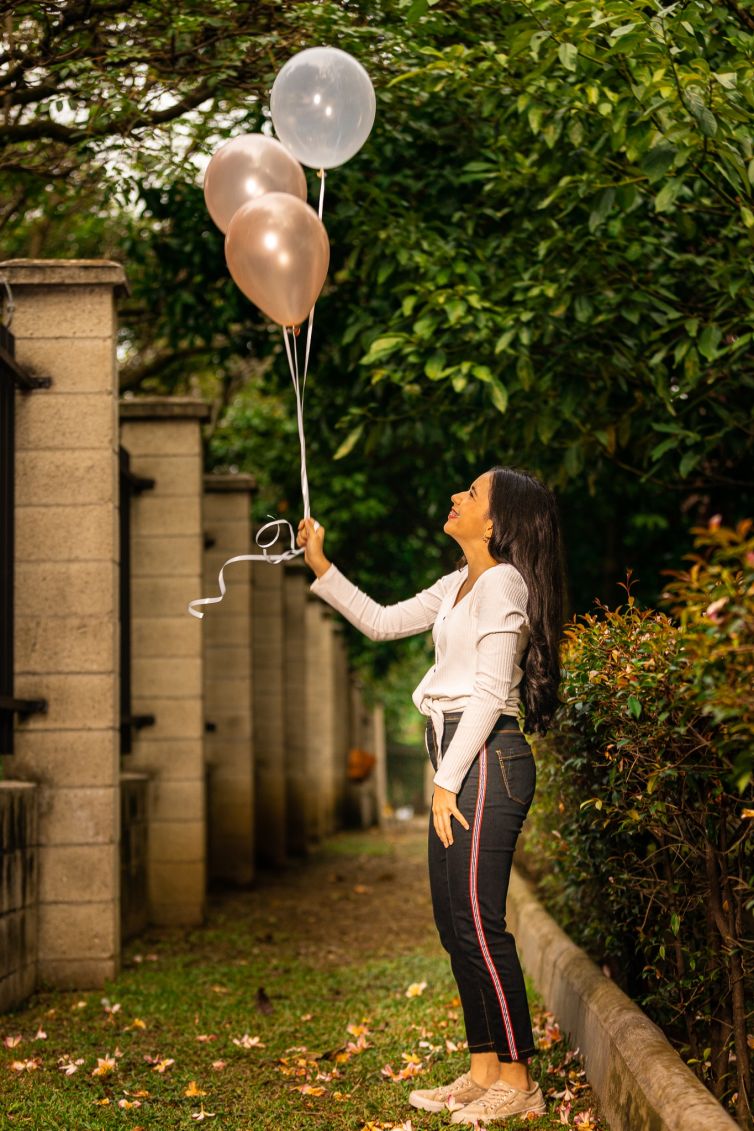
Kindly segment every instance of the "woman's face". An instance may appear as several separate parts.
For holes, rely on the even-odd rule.
[[[492,532],[492,522],[489,516],[489,498],[492,476],[490,472],[485,472],[473,481],[469,489],[451,495],[452,506],[443,530],[461,544],[470,544],[480,541]]]

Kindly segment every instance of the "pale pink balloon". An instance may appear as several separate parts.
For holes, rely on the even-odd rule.
[[[225,243],[226,260],[232,277],[243,293],[274,321],[284,326],[297,326],[307,318],[324,284],[329,263],[330,248],[327,233],[316,212],[307,204],[288,193],[272,192],[244,205],[234,215],[229,226]]]
[[[212,219],[222,232],[227,232],[232,215],[244,204],[269,192],[285,192],[305,201],[307,196],[307,186],[304,172],[300,164],[280,142],[273,138],[258,133],[242,135],[227,142],[215,153],[206,169],[204,181],[205,200]]]

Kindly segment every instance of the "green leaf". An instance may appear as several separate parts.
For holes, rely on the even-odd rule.
[[[365,425],[363,421],[352,430],[338,448],[333,457],[334,460],[340,460],[349,454],[356,444],[362,433]]]
[[[707,137],[714,137],[717,133],[717,121],[711,109],[699,99],[694,99],[690,101],[690,110],[697,123],[702,134]]]
[[[715,325],[705,327],[698,339],[697,344],[698,352],[709,361],[713,360],[717,355],[719,345],[722,338],[722,332],[719,326]]]
[[[608,215],[613,205],[615,196],[615,191],[611,188],[607,188],[600,193],[590,214],[588,223],[590,232],[595,231]]]
[[[667,181],[655,198],[655,210],[658,212],[664,212],[672,210],[674,204],[680,192],[683,185],[683,177],[675,177]]]
[[[530,387],[534,377],[534,370],[530,359],[527,354],[521,354],[517,361],[516,368],[516,372],[523,389],[526,390]]]
[[[629,695],[627,702],[629,711],[633,718],[638,719],[642,712],[642,708],[641,703],[638,698],[633,695]]]
[[[430,356],[425,365],[424,370],[426,376],[431,380],[437,380],[441,378],[447,361],[445,351],[439,350]]]
[[[641,162],[640,167],[647,177],[651,184],[660,179],[670,168],[674,163],[677,153],[676,147],[667,143],[663,142],[648,150]]]
[[[369,347],[367,354],[362,358],[360,364],[365,365],[372,364],[379,360],[381,360],[398,350],[404,343],[406,339],[404,334],[388,335],[374,340]]]
[[[494,351],[496,355],[506,350],[516,335],[516,328],[505,331],[500,337],[499,337],[495,345]]]
[[[679,467],[679,475],[684,479],[690,472],[700,462],[701,453],[690,451],[685,453],[680,462]]]
[[[493,377],[490,383],[490,396],[493,404],[498,411],[503,414],[507,411],[508,405],[508,393],[506,387],[500,382],[498,378]]]
[[[610,38],[614,40],[618,39],[632,32],[637,25],[634,23],[626,23],[613,30],[610,34]]]
[[[449,321],[451,325],[457,324],[463,316],[466,310],[466,305],[461,299],[451,299],[445,306]]]
[[[680,919],[677,913],[671,913],[670,924],[671,932],[676,936],[678,936],[680,928]]]
[[[563,42],[559,45],[558,52],[558,58],[567,71],[575,72],[577,64],[578,54],[578,48],[573,43]]]
[[[414,0],[406,15],[406,23],[410,25],[418,22],[421,17],[427,13],[429,5],[427,0]]]

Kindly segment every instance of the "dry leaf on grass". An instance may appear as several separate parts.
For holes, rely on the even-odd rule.
[[[196,1081],[192,1079],[184,1092],[184,1096],[189,1097],[193,1097],[204,1096],[208,1094],[207,1092],[199,1088]]]

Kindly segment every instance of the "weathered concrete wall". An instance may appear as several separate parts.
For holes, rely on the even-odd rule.
[[[253,881],[255,860],[254,796],[254,755],[252,721],[252,605],[251,564],[238,562],[225,572],[226,593],[221,604],[210,606],[203,622],[204,640],[205,706],[207,729],[205,748],[209,772],[209,876],[238,885]],[[218,573],[224,562],[235,555],[252,553],[250,503],[255,480],[247,474],[204,476],[204,528],[206,545],[204,559],[204,595],[218,595]]]
[[[37,788],[33,783],[17,782],[0,782],[0,1013],[21,1004],[35,989],[37,969],[37,907],[38,879]]]
[[[131,514],[132,546],[132,702],[134,714],[154,714],[155,725],[136,732],[126,768],[150,774],[148,887],[151,919],[160,924],[201,922],[205,909],[206,847],[202,624],[187,613],[188,602],[203,595],[202,452],[200,424],[208,415],[207,405],[193,398],[141,397],[120,401],[121,441],[131,455],[131,470],[137,475],[155,479],[155,487],[133,498]]]
[[[95,987],[117,972],[120,954],[119,831],[117,432],[117,379],[115,359],[115,294],[126,285],[122,266],[105,261],[18,261],[0,264],[12,288],[16,307],[12,326],[18,362],[26,371],[52,377],[52,388],[16,396],[16,546],[15,691],[20,698],[47,698],[50,710],[18,724],[13,758],[5,758],[4,775],[38,783],[39,843],[39,895],[38,974],[43,981],[58,986]]]
[[[255,562],[252,568],[253,615],[252,622],[253,726],[255,761],[255,813],[257,858],[263,865],[281,864],[286,858],[286,704],[284,687],[284,566]]]

